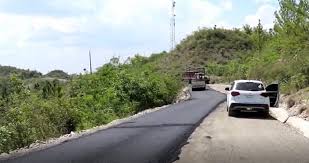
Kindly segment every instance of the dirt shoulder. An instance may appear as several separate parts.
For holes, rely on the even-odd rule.
[[[300,133],[304,135],[305,137],[309,138],[309,88],[306,88],[294,94],[288,95],[281,95],[279,104],[279,108],[270,108],[270,115],[276,119],[281,122],[289,125],[296,129]],[[223,93],[227,92],[223,89],[229,85],[221,84],[215,84],[213,85],[209,85],[210,88]]]
[[[286,110],[289,117],[296,117],[301,118],[307,121],[309,121],[309,88],[308,88],[301,90],[294,94],[288,95],[281,95],[279,103],[280,108]],[[223,93],[226,93],[225,88],[230,86],[226,84],[212,84],[208,86],[210,87],[210,88]]]
[[[198,163],[249,163],[290,163],[298,162],[301,163],[307,163],[309,159],[308,150],[309,152],[309,140],[304,137],[291,127],[287,126],[272,118],[265,119],[254,114],[243,114],[239,117],[228,117],[226,110],[226,104],[222,104],[206,118],[190,137],[187,145],[184,146],[178,160],[174,163],[187,163],[191,162]]]

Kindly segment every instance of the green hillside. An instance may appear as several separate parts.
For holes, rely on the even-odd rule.
[[[274,29],[265,29],[260,23],[253,27],[246,25],[241,29],[235,29],[231,30],[223,29],[209,29],[205,28],[195,32],[180,42],[177,46],[175,50],[169,53],[164,52],[159,54],[153,54],[148,60],[148,64],[153,65],[160,71],[177,75],[181,74],[185,67],[191,66],[206,67],[209,75],[214,79],[221,79],[226,82],[229,82],[236,79],[260,79],[268,83],[275,81],[279,81],[282,86],[282,90],[286,92],[293,92],[309,86],[309,2],[305,0],[301,0],[298,2],[287,0],[280,0],[280,10],[275,14],[276,18]]]
[[[248,34],[238,29],[231,30],[225,29],[211,29],[205,28],[195,32],[183,40],[177,46],[175,50],[169,53],[164,52],[160,54],[153,54],[149,59],[150,64],[157,66],[161,70],[167,72],[171,72],[177,74],[181,73],[186,67],[204,66],[211,62],[223,64],[227,63],[231,60],[240,58],[244,56],[244,55],[248,55],[254,51],[254,43]]]
[[[231,30],[223,29],[209,29],[205,28],[195,32],[182,41],[176,48],[176,50],[172,53],[177,55],[174,57],[180,57],[182,62],[189,64],[198,65],[207,63],[207,61],[215,61],[219,63],[227,63],[229,60],[237,58],[241,55],[245,54],[252,51],[254,46],[253,42],[247,34],[243,32],[238,29]]]
[[[217,64],[213,63],[208,65],[209,72],[213,75],[222,76],[228,81],[241,78],[246,79],[260,79],[269,83],[275,81],[275,80],[280,82],[282,91],[289,93],[298,91],[309,86],[309,2],[306,0],[295,1],[287,0],[280,0],[280,10],[275,13],[276,19],[274,28],[270,30],[264,30],[260,24],[254,29],[247,26],[244,27],[243,31],[247,33],[251,30],[251,37],[255,44],[255,49],[250,55],[246,55],[243,57],[229,61],[228,64]]]
[[[41,77],[42,75],[42,73],[36,71],[20,69],[15,67],[9,66],[1,66],[0,64],[0,78],[6,78],[10,76],[11,75],[16,74],[20,75],[23,79],[36,78]]]
[[[67,73],[61,70],[54,70],[49,72],[45,75],[43,76],[46,77],[60,79],[69,79],[70,77],[71,76]]]

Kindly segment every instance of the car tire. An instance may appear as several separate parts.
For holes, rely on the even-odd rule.
[[[267,118],[268,116],[269,118],[269,111],[263,111],[262,113],[263,117]]]
[[[228,116],[231,117],[235,117],[235,111],[228,110]]]

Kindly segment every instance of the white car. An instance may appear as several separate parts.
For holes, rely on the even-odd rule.
[[[255,80],[237,80],[232,83],[232,84],[230,88],[226,88],[227,94],[227,107],[228,115],[230,116],[234,116],[236,112],[261,112],[265,114],[266,115],[268,115],[270,106],[276,106],[278,105],[279,95],[279,85],[277,84],[272,84],[266,87],[265,86],[261,81]]]

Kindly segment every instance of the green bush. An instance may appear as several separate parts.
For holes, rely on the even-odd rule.
[[[163,75],[156,72],[151,66],[145,65],[145,59],[140,59],[138,55],[137,57],[132,59],[133,60],[132,64],[118,65],[109,64],[99,68],[97,73],[80,76],[79,78],[72,81],[70,95],[74,106],[82,113],[82,120],[78,127],[80,129],[92,127],[98,125],[107,123],[114,119],[124,117],[142,111],[146,109],[171,103],[175,98],[181,86],[179,81],[168,75]]]
[[[32,87],[27,86],[25,81],[21,80],[17,75],[0,81],[0,153],[27,146],[38,140],[45,140],[52,137],[55,137],[75,131],[81,130],[108,123],[115,119],[125,117],[146,109],[171,103],[175,98],[181,86],[180,81],[170,75],[157,72],[153,66],[146,64],[150,61],[145,57],[136,56],[130,60],[128,64],[121,64],[114,58],[112,62],[103,66],[95,73],[76,76],[74,79],[64,84],[56,80],[52,81],[45,80],[34,83]],[[151,60],[155,60],[152,56]]]
[[[11,132],[9,128],[7,127],[9,126],[1,126],[0,129],[0,150],[1,148],[0,152],[8,152],[14,149],[16,148],[12,145],[12,143],[13,141],[14,143],[12,131]]]
[[[244,32],[247,33],[254,43],[255,48],[249,55],[245,53],[241,54],[239,58],[234,59],[226,63],[209,63],[206,65],[210,74],[217,76],[222,76],[227,82],[236,79],[258,79],[270,83],[274,81],[279,81],[283,92],[288,93],[295,92],[309,86],[309,28],[308,24],[309,16],[303,13],[308,12],[309,4],[306,0],[302,0],[295,2],[288,0],[279,0],[280,9],[276,14],[276,18],[277,18],[275,26],[273,30],[267,31],[263,30],[260,23],[257,27],[252,28],[248,25],[244,27]],[[259,40],[258,37],[262,37]]]

